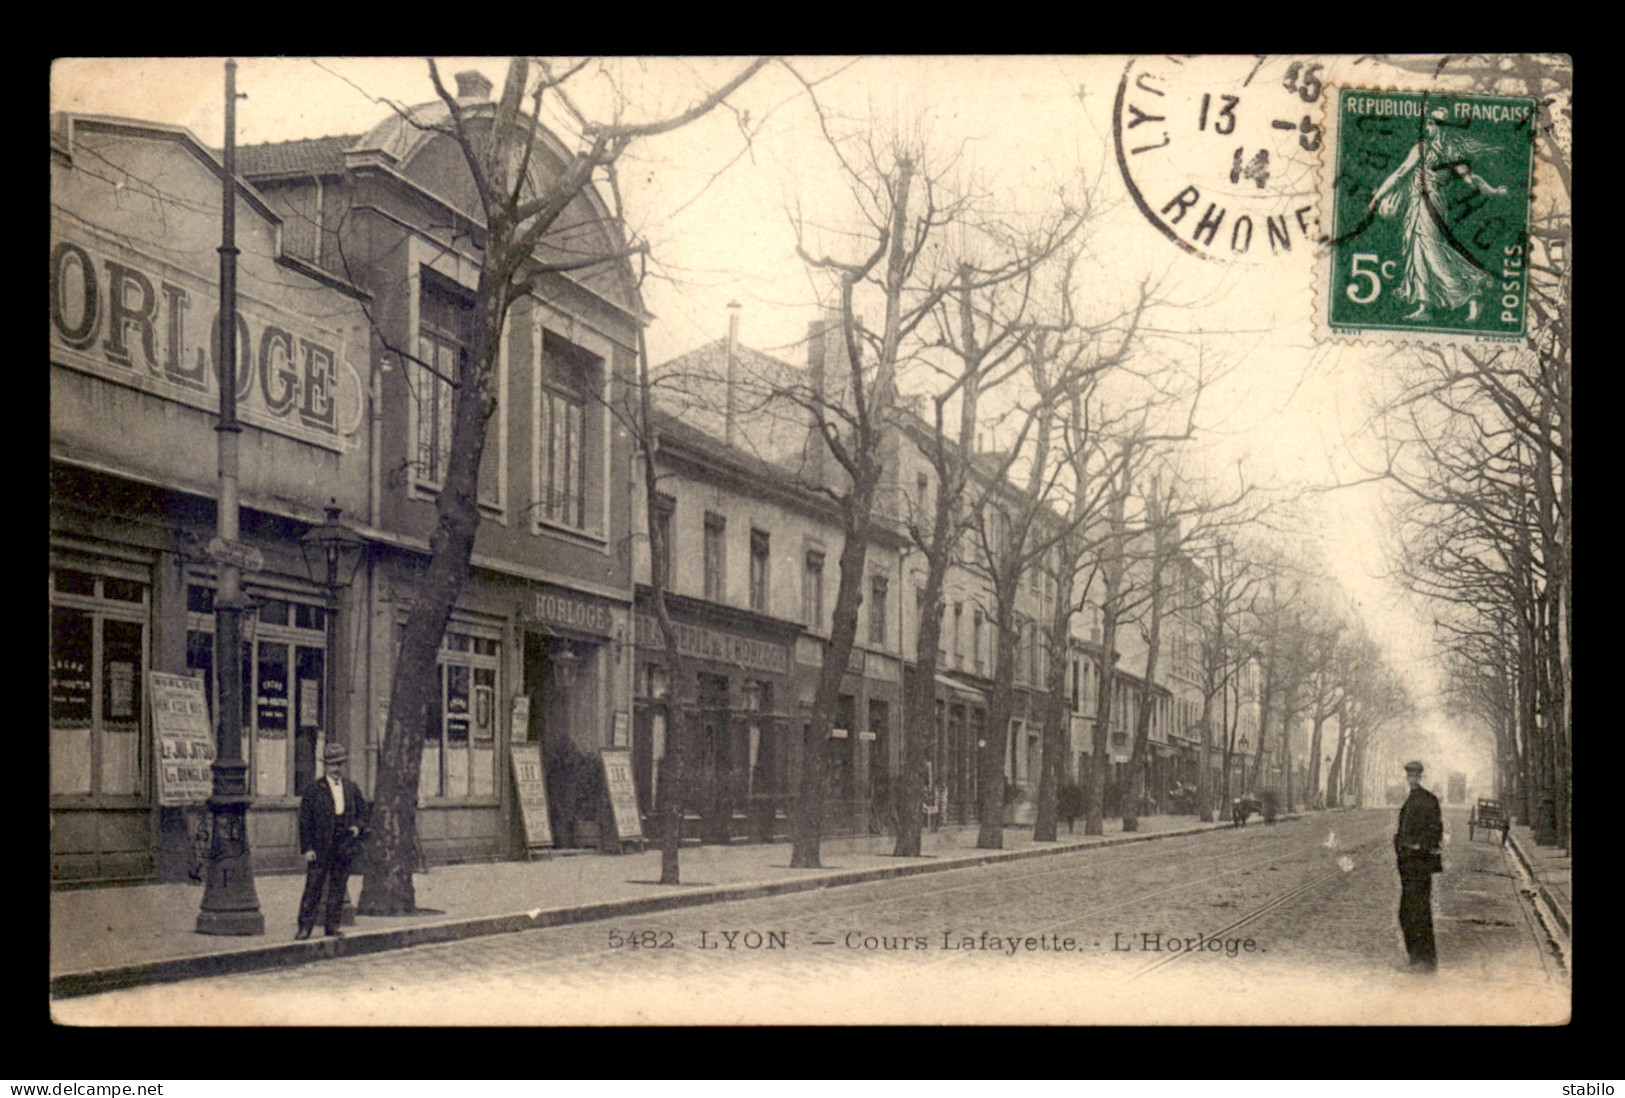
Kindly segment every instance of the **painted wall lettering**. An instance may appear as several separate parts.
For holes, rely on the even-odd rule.
[[[116,248],[88,240],[53,240],[50,253],[50,304],[53,362],[208,411],[217,410],[219,320],[214,287],[203,277],[150,257],[108,255]],[[247,423],[332,449],[346,449],[345,438],[359,426],[362,396],[359,376],[343,359],[343,332],[323,330],[295,311],[240,294],[236,334],[238,341],[236,385],[240,417]]]

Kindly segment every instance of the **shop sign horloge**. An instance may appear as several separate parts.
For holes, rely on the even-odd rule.
[[[608,603],[592,596],[569,591],[549,585],[543,585],[531,590],[526,616],[529,620],[546,626],[606,637],[612,633],[614,619]]]
[[[211,412],[218,412],[216,284],[172,264],[121,245],[96,241],[90,234],[57,223],[49,257],[52,362]],[[357,372],[344,358],[345,333],[313,323],[309,317],[239,292],[237,326],[239,344],[236,377],[239,416],[245,423],[333,450],[347,450],[361,417],[361,384]]]

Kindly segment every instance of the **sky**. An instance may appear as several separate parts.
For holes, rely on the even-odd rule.
[[[1291,491],[1357,481],[1376,453],[1367,421],[1370,397],[1390,384],[1402,349],[1333,343],[1313,323],[1323,271],[1310,243],[1273,253],[1258,240],[1244,255],[1222,245],[1199,256],[1175,244],[1133,198],[1131,181],[1154,210],[1191,180],[1207,189],[1190,218],[1213,196],[1231,205],[1230,234],[1245,209],[1262,219],[1317,203],[1325,155],[1309,133],[1268,124],[1286,114],[1312,125],[1326,96],[1306,79],[1373,87],[1414,86],[1416,78],[1340,58],[1200,59],[1022,57],[795,59],[795,71],[816,86],[823,124],[804,86],[780,66],[763,70],[720,110],[683,130],[634,145],[621,169],[630,222],[652,245],[656,277],[646,288],[651,358],[663,361],[726,335],[729,302],[741,303],[741,342],[795,362],[822,289],[796,256],[798,220],[809,251],[851,257],[855,210],[820,128],[842,135],[865,127],[924,140],[933,166],[955,184],[980,187],[999,215],[1019,220],[1063,192],[1091,207],[1079,308],[1110,311],[1142,279],[1156,283],[1163,304],[1151,318],[1147,353],[1225,374],[1203,397],[1198,449],[1215,469],[1244,462],[1255,480]],[[242,145],[366,131],[387,116],[386,101],[412,106],[435,98],[422,58],[238,58],[237,142]],[[1312,540],[1378,640],[1424,699],[1439,688],[1430,661],[1431,614],[1384,579],[1385,488],[1367,485],[1305,496],[1301,539]],[[119,59],[60,59],[52,69],[51,107],[182,125],[212,148],[223,144],[223,58]],[[678,112],[743,65],[740,59],[644,58],[614,63],[628,121]],[[1120,89],[1149,116],[1170,101],[1201,113],[1162,148],[1117,157],[1113,109]],[[1461,769],[1480,768],[1457,744],[1464,738],[1439,714],[1419,721]],[[500,91],[508,64],[501,58],[439,58],[441,77],[476,68]],[[612,110],[605,82],[585,85],[581,101],[594,112]],[[1149,120],[1122,132],[1149,147],[1171,122]],[[1273,151],[1268,180],[1228,149]]]

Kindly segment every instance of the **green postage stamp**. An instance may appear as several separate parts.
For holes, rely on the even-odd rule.
[[[1503,96],[1341,88],[1336,98],[1335,161],[1330,167],[1331,211],[1329,269],[1322,291],[1323,320],[1334,337],[1437,341],[1520,340],[1528,329],[1526,283],[1535,104],[1532,99]]]

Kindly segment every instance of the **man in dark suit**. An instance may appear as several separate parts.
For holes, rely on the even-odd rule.
[[[1399,918],[1410,963],[1417,971],[1434,972],[1437,964],[1431,905],[1432,875],[1442,871],[1441,845],[1443,836],[1442,820],[1438,798],[1420,785],[1424,764],[1413,760],[1404,767],[1411,791],[1400,812],[1394,843],[1402,885]]]
[[[343,776],[347,755],[344,745],[329,743],[324,750],[325,775],[306,790],[300,804],[299,837],[306,864],[306,880],[300,904],[296,939],[307,939],[311,935],[324,887],[327,893],[324,915],[324,929],[327,936],[342,937],[340,922],[352,860],[359,849],[366,822],[367,805],[358,786]]]

